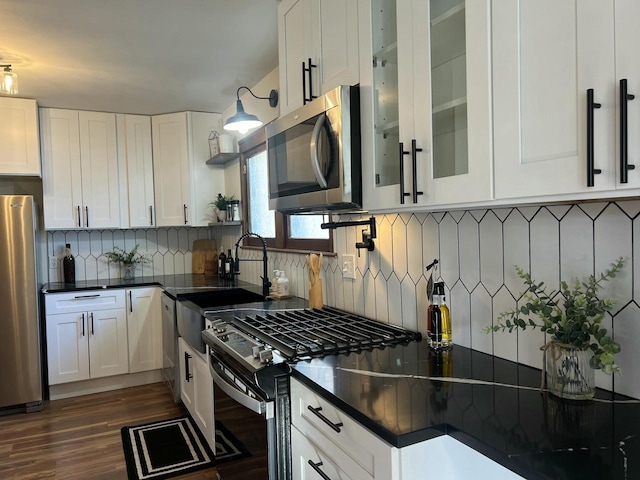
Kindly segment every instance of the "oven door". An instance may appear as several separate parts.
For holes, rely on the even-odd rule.
[[[214,384],[214,413],[217,429],[225,435],[229,432],[231,443],[241,450],[245,449],[251,456],[236,461],[222,462],[218,459],[216,467],[222,480],[246,479],[259,480],[277,480],[276,439],[275,420],[273,402],[264,400],[256,390],[249,385],[228,365],[218,356],[210,351],[210,369]],[[225,428],[220,430],[218,421]]]

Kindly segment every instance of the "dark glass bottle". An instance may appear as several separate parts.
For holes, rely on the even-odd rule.
[[[225,278],[226,258],[226,256],[223,249],[221,249],[221,252],[218,258],[218,275],[221,279]]]
[[[71,253],[71,249],[70,244],[66,244],[66,249],[65,256],[63,259],[63,269],[64,283],[73,284],[75,283],[75,262],[74,258]]]
[[[225,266],[225,278],[229,280],[233,280],[234,278],[234,263],[232,254],[231,249],[228,249],[226,257]]]

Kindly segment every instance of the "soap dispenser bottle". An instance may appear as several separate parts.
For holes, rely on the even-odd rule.
[[[289,294],[289,280],[286,276],[285,272],[280,270],[279,275],[277,281],[277,293],[281,296],[288,296]]]

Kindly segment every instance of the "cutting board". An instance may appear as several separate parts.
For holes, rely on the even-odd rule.
[[[216,240],[194,240],[192,248],[192,274],[217,274],[217,261]]]

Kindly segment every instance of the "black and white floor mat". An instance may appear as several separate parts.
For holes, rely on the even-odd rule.
[[[163,479],[214,466],[215,464],[237,459],[250,455],[244,447],[220,422],[216,422],[216,456],[214,456],[206,442],[189,416],[130,427],[123,427],[121,431],[128,476],[129,480]]]

